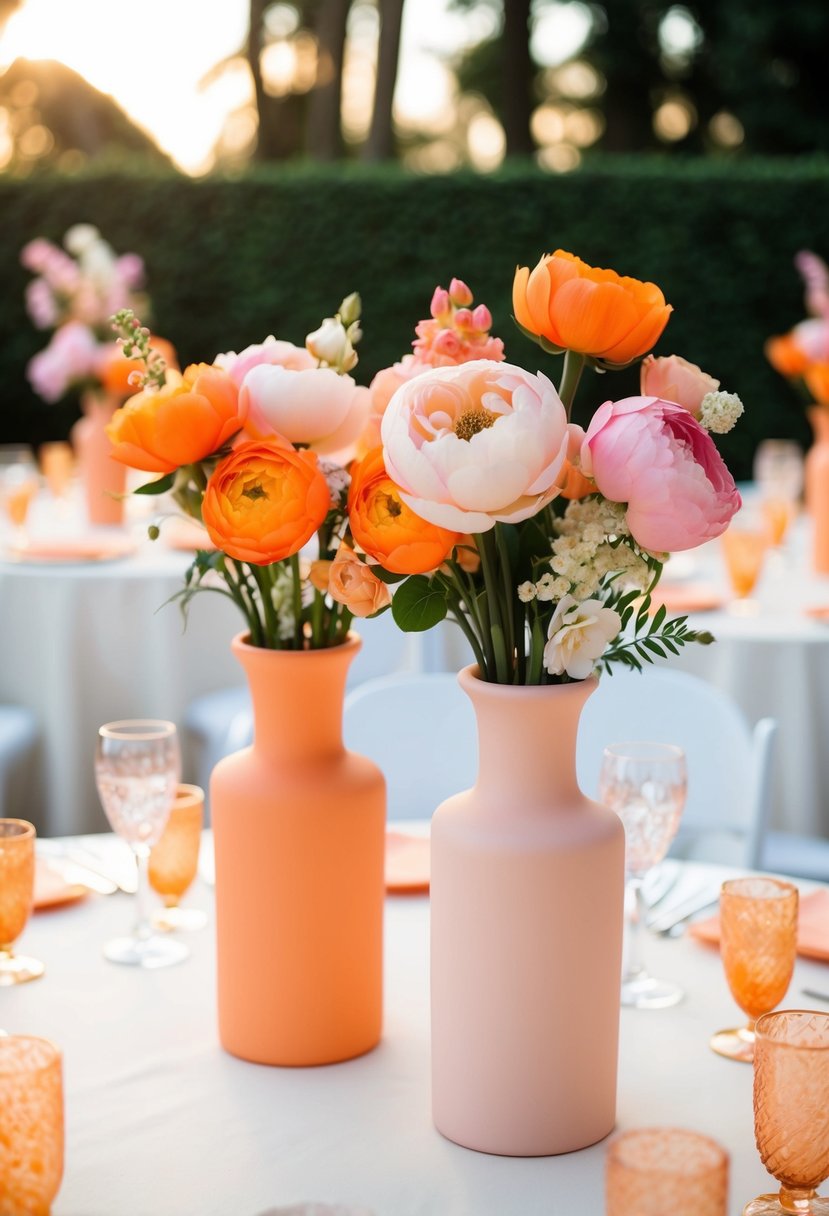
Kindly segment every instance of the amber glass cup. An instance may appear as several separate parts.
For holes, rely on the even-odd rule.
[[[763,525],[758,523],[756,527],[748,523],[742,525],[734,523],[721,537],[721,546],[730,583],[737,602],[734,606],[737,611],[744,610],[751,611],[756,606],[750,598],[758,582],[769,543],[768,533]]]
[[[74,458],[71,446],[67,442],[57,441],[42,444],[39,451],[39,458],[41,471],[51,494],[56,498],[61,498],[65,496],[68,490],[74,470]]]
[[[35,871],[35,828],[31,823],[16,819],[0,819],[0,986],[8,986],[39,978],[44,972],[44,964],[37,959],[13,954],[13,945],[24,929],[32,909]]]
[[[48,1216],[62,1179],[64,1150],[64,1119],[61,1053],[53,1044],[44,1039],[26,1036],[0,1036],[0,1212],[9,1216]]]
[[[714,1140],[695,1132],[672,1128],[639,1129],[624,1133],[611,1142],[607,1154],[606,1181],[606,1216],[727,1216],[729,1158],[724,1149]]]
[[[786,1010],[768,1014],[757,1020],[754,1068],[754,1111],[756,1144],[764,1166],[780,1184],[780,1193],[760,1196],[745,1206],[743,1216],[782,1216],[787,1213],[799,1213],[803,1216],[829,1216],[829,1198],[820,1198],[815,1190],[829,1175],[829,1012]]]
[[[180,901],[192,883],[197,872],[204,808],[204,791],[196,785],[180,784],[162,836],[152,848],[149,860],[149,880],[152,887],[163,899],[165,908],[154,916],[154,927],[166,930],[193,930],[203,928],[207,922],[207,916],[203,910],[180,907]]]
[[[745,1027],[717,1032],[711,1039],[711,1048],[719,1054],[746,1062],[754,1060],[755,1020],[775,1008],[785,996],[791,980],[795,961],[798,912],[798,890],[792,884],[763,876],[755,876],[731,880],[723,884],[720,897],[721,953],[726,976],[733,998],[750,1019]]]

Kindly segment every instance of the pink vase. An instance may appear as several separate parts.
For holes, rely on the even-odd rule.
[[[476,786],[443,802],[432,820],[431,937],[433,1119],[439,1131],[451,1140],[478,1151],[519,1156],[559,1154],[583,1148],[605,1137],[614,1127],[615,1113],[624,887],[624,832],[618,816],[581,795],[575,773],[576,738],[581,709],[598,682],[594,679],[557,686],[515,687],[485,683],[471,666],[460,673],[460,684],[472,701],[478,724],[480,764]]]
[[[812,525],[812,563],[814,571],[819,574],[829,574],[829,408],[814,406],[808,412],[815,439],[805,458],[805,498]]]
[[[71,438],[83,486],[88,520],[93,525],[119,526],[124,520],[124,495],[126,491],[127,467],[111,458],[112,446],[105,430],[119,401],[108,394],[90,393],[85,393],[82,399],[83,416],[72,428]]]

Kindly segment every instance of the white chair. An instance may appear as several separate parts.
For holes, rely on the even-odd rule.
[[[675,743],[685,749],[689,774],[687,803],[671,855],[759,868],[763,860],[763,843],[770,811],[770,776],[777,723],[765,717],[752,728],[734,702],[715,687],[688,673],[654,666],[642,672],[619,671],[601,678],[599,688],[589,699],[582,715],[577,746],[577,770],[580,785],[587,795],[596,798],[603,747],[611,743],[635,740]]]
[[[347,748],[369,757],[383,770],[387,780],[387,816],[389,820],[428,818],[444,799],[473,785],[477,775],[477,734],[474,712],[454,673],[395,674],[366,682],[346,695],[344,719],[344,737]]]
[[[251,744],[253,728],[252,708],[247,685],[241,685],[202,695],[191,702],[184,715],[184,728],[193,780],[208,793],[210,775],[215,764],[225,756]],[[354,627],[363,639],[363,646],[350,667],[346,688],[352,688],[367,680],[395,671],[416,670],[421,666],[419,635],[402,633],[393,620],[389,611],[376,618],[357,622]],[[205,809],[209,811],[209,801],[206,796]]]
[[[38,737],[37,725],[34,715],[28,710],[18,706],[0,705],[0,817],[17,817],[32,818],[25,799],[25,787],[28,779]]]

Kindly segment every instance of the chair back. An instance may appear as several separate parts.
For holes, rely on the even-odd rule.
[[[623,671],[603,676],[598,689],[589,699],[582,714],[577,747],[577,774],[585,794],[596,799],[603,748],[609,744],[638,740],[678,744],[685,750],[688,770],[688,794],[680,828],[671,855],[758,868],[770,810],[770,778],[776,722],[764,718],[753,730],[738,707],[726,694],[697,677],[678,670],[653,667],[640,672]]]
[[[385,773],[388,788],[387,813],[388,820],[428,818],[444,799],[473,785],[477,775],[477,734],[474,712],[454,673],[400,673],[367,681],[346,694],[344,718],[344,737],[347,748],[371,758]]]

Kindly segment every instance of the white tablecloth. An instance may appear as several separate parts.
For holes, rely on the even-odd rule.
[[[277,1069],[248,1064],[226,1055],[217,1044],[212,928],[186,937],[193,955],[184,965],[147,973],[105,962],[100,944],[128,927],[132,910],[128,897],[114,894],[32,917],[19,946],[47,963],[44,979],[15,989],[0,989],[0,1023],[8,1032],[42,1034],[60,1044],[65,1054],[67,1132],[66,1173],[53,1216],[256,1216],[270,1207],[308,1200],[364,1205],[377,1216],[561,1216],[575,1211],[597,1216],[603,1211],[604,1144],[560,1158],[508,1159],[473,1153],[444,1140],[431,1125],[428,994],[428,897],[390,897],[386,904],[385,1030],[381,1045],[367,1056],[341,1065],[310,1069]],[[732,1157],[730,1216],[771,1184],[754,1149],[750,1067],[716,1057],[707,1046],[712,1031],[742,1023],[716,953],[691,941],[647,938],[647,961],[656,974],[681,981],[688,993],[683,1003],[668,1011],[622,1011],[618,1128],[675,1124],[715,1136]],[[809,1005],[799,991],[805,984],[829,990],[829,967],[799,959],[786,1005]],[[212,910],[212,891],[200,884],[186,899]],[[704,873],[718,881],[728,872],[707,866]]]
[[[710,630],[717,643],[707,647],[690,645],[669,662],[713,683],[734,698],[752,723],[767,715],[778,719],[779,732],[776,744],[772,818],[773,828],[829,837],[829,614],[823,622],[806,615],[808,607],[829,607],[829,578],[813,575],[810,562],[810,522],[801,517],[784,550],[769,553],[754,598],[757,610],[753,615],[737,615],[727,606],[730,597],[719,541],[669,562],[663,584],[674,589],[707,587],[724,598],[724,606],[716,611],[691,614],[688,622],[695,628]],[[672,581],[672,567],[685,575],[683,581]]]
[[[177,604],[162,606],[183,584],[183,574],[193,556],[146,539],[146,526],[135,522],[130,533],[140,542],[137,554],[120,560],[79,563],[0,562],[0,703],[19,704],[35,712],[42,741],[35,772],[22,805],[8,807],[6,812],[34,821],[42,835],[102,830],[107,827],[94,785],[93,759],[97,727],[118,718],[157,717],[180,721],[191,698],[242,680],[242,674],[230,651],[230,638],[244,626],[233,603],[214,593],[201,594],[191,605],[186,631]],[[188,757],[185,753],[185,780],[189,778]]]

